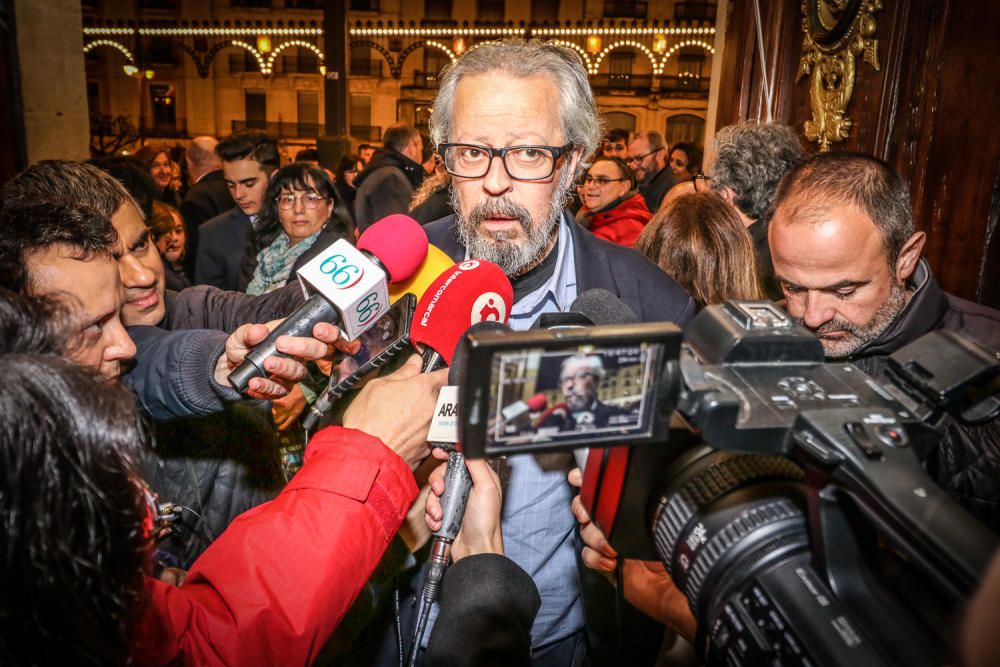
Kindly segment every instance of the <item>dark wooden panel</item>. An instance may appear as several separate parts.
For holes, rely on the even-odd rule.
[[[876,14],[880,70],[859,60],[853,95],[846,114],[854,122],[849,139],[834,146],[834,150],[855,150],[879,156],[893,165],[910,185],[916,226],[929,234],[926,254],[941,284],[951,293],[1000,308],[1000,112],[1000,42],[991,36],[992,27],[1000,25],[1000,3],[974,3],[957,0],[885,0],[884,9]],[[790,124],[802,133],[802,123],[811,118],[807,80],[795,82],[802,41],[800,0],[771,0],[761,3],[766,69],[774,78],[775,121]],[[719,127],[736,122],[763,118],[763,87],[757,43],[753,1],[730,2],[718,116]]]

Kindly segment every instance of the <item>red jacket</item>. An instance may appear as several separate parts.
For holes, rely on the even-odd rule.
[[[306,450],[304,466],[277,498],[243,513],[194,563],[180,588],[147,577],[146,598],[133,631],[133,656],[138,665],[250,665],[273,664],[302,665],[311,663],[375,568],[418,493],[413,475],[403,460],[374,437],[349,429],[332,427],[318,433]]]
[[[636,193],[612,209],[591,214],[584,211],[590,222],[590,231],[597,237],[626,246],[632,246],[645,226],[652,216],[641,194]]]

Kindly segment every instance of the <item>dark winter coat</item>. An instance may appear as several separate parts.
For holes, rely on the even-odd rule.
[[[878,338],[859,350],[850,361],[868,374],[878,377],[884,373],[888,356],[926,333],[940,329],[959,332],[993,351],[1000,351],[1000,312],[959,298],[944,292],[935,281],[926,260],[921,260],[912,279],[914,291],[909,301],[886,331]],[[945,435],[928,462],[928,470],[949,496],[995,532],[1000,534],[1000,419],[983,425],[951,424],[946,429]]]

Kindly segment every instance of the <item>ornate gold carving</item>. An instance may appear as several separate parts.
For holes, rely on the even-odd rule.
[[[859,55],[876,70],[880,68],[878,60],[877,41],[873,36],[877,27],[873,14],[882,9],[882,0],[802,0],[804,42],[796,82],[811,74],[809,85],[812,119],[804,123],[805,136],[812,141],[818,141],[821,151],[828,151],[831,143],[842,141],[848,137],[852,122],[844,113],[851,98],[856,74],[856,59]]]

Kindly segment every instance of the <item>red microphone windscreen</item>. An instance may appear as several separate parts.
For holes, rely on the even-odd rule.
[[[513,300],[513,291],[508,278],[496,264],[483,260],[468,260],[452,266],[437,277],[426,290],[418,303],[411,328],[411,341],[429,347],[435,351],[450,365],[458,341],[471,325],[483,321],[507,322]]]
[[[386,217],[370,226],[358,239],[357,248],[369,252],[379,259],[389,275],[389,282],[394,283],[406,280],[412,276],[421,265],[427,255],[428,239],[421,225],[409,216],[402,214],[394,214]]]
[[[548,398],[543,394],[536,394],[527,400],[526,402],[531,412],[538,412],[546,408],[548,404]]]

